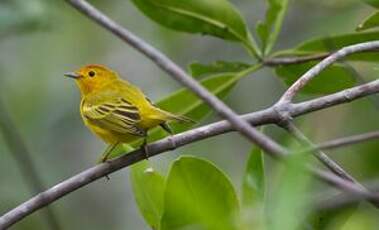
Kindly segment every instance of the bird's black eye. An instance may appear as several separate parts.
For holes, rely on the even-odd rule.
[[[89,71],[88,74],[90,77],[93,77],[97,74],[93,71]]]

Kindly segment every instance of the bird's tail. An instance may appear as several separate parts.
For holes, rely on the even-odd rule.
[[[192,119],[187,117],[186,116],[173,114],[169,112],[162,110],[160,110],[168,120],[169,120],[185,123],[195,123],[197,122]]]

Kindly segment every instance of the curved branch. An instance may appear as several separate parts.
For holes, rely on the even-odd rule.
[[[130,165],[144,159],[145,155],[140,151],[136,150],[112,161],[92,167],[68,179],[41,193],[6,213],[0,217],[0,230],[8,227],[39,209],[46,206],[64,196],[98,179]],[[360,86],[355,87],[333,94],[297,104],[292,104],[288,109],[289,114],[294,117],[340,104],[345,103],[379,92],[379,80],[374,81]],[[171,137],[176,142],[178,147],[231,131],[233,127],[226,121],[221,121],[190,130]],[[257,126],[272,123],[280,124],[281,118],[274,106],[270,108],[241,116],[242,118],[246,120],[252,125]],[[153,156],[170,150],[173,144],[167,138],[148,145],[149,153]],[[336,182],[343,183],[340,179]],[[366,198],[366,194],[362,196]]]
[[[377,50],[379,47],[379,41],[372,41],[370,42],[360,43],[358,44],[347,46],[343,48],[332,54],[316,65],[309,70],[304,74],[292,85],[287,90],[283,95],[278,103],[286,103],[290,102],[297,93],[312,79],[316,76],[323,70],[338,60],[347,56],[351,54],[366,51],[373,50]]]

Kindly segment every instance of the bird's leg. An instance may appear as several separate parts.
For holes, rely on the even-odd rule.
[[[169,140],[171,145],[170,150],[175,150],[177,148],[177,144],[176,143],[172,137],[174,134],[174,133],[171,128],[168,124],[167,122],[163,122],[165,123],[161,123],[160,125],[170,136],[168,137],[168,141]]]
[[[147,135],[146,135],[143,140],[143,143],[141,144],[141,148],[140,146],[142,152],[144,153],[146,159],[147,161],[149,157],[149,153],[147,145]]]
[[[106,162],[108,158],[111,153],[119,143],[118,142],[114,144],[111,144],[108,146],[103,154],[103,156],[101,160],[102,163]],[[110,180],[110,179],[109,175],[105,175],[106,179],[109,180]]]
[[[104,163],[106,161],[107,161],[108,158],[111,153],[119,143],[117,142],[113,144],[111,144],[108,146],[103,154],[103,158],[102,156],[101,162]]]

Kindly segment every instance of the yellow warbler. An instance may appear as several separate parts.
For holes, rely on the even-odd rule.
[[[159,125],[168,132],[172,134],[167,123],[169,121],[190,122],[191,120],[183,116],[178,116],[158,108],[149,100],[139,88],[124,80],[120,79],[117,73],[102,65],[87,65],[74,72],[66,73],[65,76],[75,79],[81,94],[80,112],[83,120],[86,126],[109,145],[102,159],[103,162],[106,161],[112,150],[120,143],[129,143],[143,136],[144,140],[142,146],[146,155],[148,154],[145,148],[147,134],[148,130]]]

